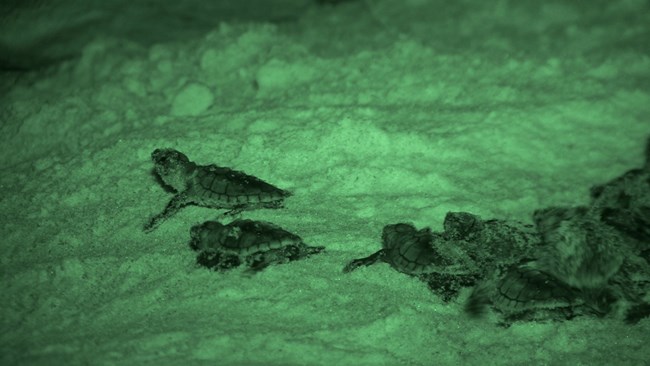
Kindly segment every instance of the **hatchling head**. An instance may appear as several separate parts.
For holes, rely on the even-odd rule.
[[[164,183],[172,188],[176,191],[183,191],[188,187],[186,187],[188,179],[195,167],[195,164],[191,162],[186,155],[174,149],[168,148],[163,149],[158,149],[154,150],[151,156],[154,163],[155,171]]]

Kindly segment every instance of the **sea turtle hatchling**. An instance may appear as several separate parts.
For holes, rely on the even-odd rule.
[[[259,208],[279,208],[283,206],[283,200],[292,193],[278,188],[253,176],[225,167],[214,165],[199,165],[189,160],[187,156],[176,150],[167,148],[154,150],[151,156],[155,166],[155,172],[165,184],[173,189],[176,193],[162,212],[152,218],[145,226],[145,231],[150,231],[157,227],[161,222],[175,214],[183,207],[191,204],[206,207],[229,210],[224,215],[235,214],[243,210]]]
[[[541,244],[541,237],[533,225],[511,220],[488,219],[483,221],[480,216],[465,212],[448,212],[445,217],[443,237],[448,244],[460,247],[464,253],[474,261],[482,276],[486,275],[494,270],[496,266],[507,267],[531,256],[534,251],[538,249]]]
[[[416,277],[428,284],[429,288],[446,303],[456,297],[460,288],[473,286],[480,278],[491,272],[493,267],[498,265],[505,266],[525,256],[539,243],[539,237],[532,228],[522,224],[505,222],[500,220],[481,220],[479,216],[464,212],[448,212],[444,222],[445,231],[441,233],[433,232],[428,228],[417,230],[413,225],[403,223],[384,226],[382,234],[382,249],[367,257],[353,260],[344,267],[343,272],[350,272],[361,266],[366,266],[382,261],[388,263],[396,270]]]
[[[644,255],[643,245],[639,245],[639,241],[618,228],[602,221],[602,207],[595,205],[586,207],[553,207],[534,211],[533,215],[538,229],[542,235],[544,243],[531,265],[554,276],[559,280],[577,289],[591,297],[595,294],[610,293],[612,303],[623,309],[617,313],[627,312],[626,321],[633,322],[630,313],[633,309],[647,309],[647,300],[645,296],[650,288],[650,265]],[[636,320],[649,315],[646,310],[646,314],[636,314]]]
[[[594,186],[590,189],[591,201],[589,206],[569,207],[553,207],[536,210],[533,215],[536,226],[542,238],[542,244],[527,263],[515,265],[507,271],[498,272],[475,287],[467,302],[466,310],[473,315],[482,313],[488,304],[492,304],[494,309],[503,313],[507,319],[528,316],[542,312],[549,316],[553,311],[586,309],[593,314],[617,317],[623,315],[627,323],[634,323],[650,315],[650,305],[648,301],[650,286],[650,138],[647,139],[645,153],[645,162],[642,168],[632,169],[604,184]]]
[[[465,312],[472,317],[478,317],[485,314],[487,307],[491,305],[494,310],[503,316],[499,324],[506,327],[516,321],[532,321],[567,320],[579,315],[592,314],[601,316],[605,314],[612,300],[609,292],[603,292],[599,298],[600,302],[592,301],[595,297],[585,297],[579,289],[570,286],[547,273],[520,263],[505,269],[497,269],[490,278],[486,278],[474,287],[465,304]]]
[[[620,270],[612,276],[608,282],[598,287],[586,288],[573,287],[551,274],[540,270],[530,263],[521,263],[502,270],[497,270],[492,277],[485,279],[476,285],[465,303],[465,310],[472,318],[484,315],[488,306],[503,316],[499,325],[508,326],[516,321],[557,321],[568,320],[578,316],[610,317],[616,319],[622,319],[629,324],[634,324],[650,315],[650,305],[646,299],[650,285],[650,271],[642,258],[632,258],[623,263]]]
[[[590,314],[599,316],[625,314],[626,321],[633,323],[647,315],[647,304],[644,298],[650,283],[650,271],[646,261],[639,257],[627,239],[613,228],[600,222],[595,209],[587,207],[553,207],[536,211],[533,215],[543,243],[532,253],[532,257],[501,271],[497,270],[474,288],[466,303],[466,311],[471,315],[483,314],[488,305],[504,315],[504,322],[508,323],[514,320],[533,320],[567,318],[580,314]]]
[[[274,224],[268,222],[239,219],[225,225],[212,220],[191,228],[190,232],[191,236],[190,247],[199,252],[197,263],[211,269],[223,271],[245,264],[250,270],[254,272],[262,270],[272,264],[278,264],[301,259],[322,252],[325,247],[315,247],[306,245],[299,236],[291,233]]]
[[[460,263],[465,263],[465,259],[460,252],[461,258],[454,260],[449,259],[454,256],[441,254],[434,245],[434,242],[443,241],[440,233],[432,233],[429,227],[418,230],[410,223],[399,223],[384,226],[382,233],[382,249],[366,257],[353,260],[344,267],[343,272],[348,273],[362,266],[368,266],[381,261],[387,263],[397,271],[413,276],[428,284],[429,288],[445,302],[452,300],[460,288],[473,285],[476,281],[474,274]],[[466,263],[468,268],[470,263]]]
[[[345,273],[350,272],[361,266],[367,266],[382,261],[387,263],[396,270],[400,272],[412,275],[416,275],[436,271],[441,272],[454,263],[447,260],[437,252],[433,245],[434,234],[429,227],[418,230],[410,223],[399,223],[385,226],[382,231],[382,249],[367,257],[353,260],[347,264],[343,270]]]

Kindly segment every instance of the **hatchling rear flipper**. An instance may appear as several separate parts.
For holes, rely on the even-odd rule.
[[[382,249],[378,251],[367,257],[357,259],[353,260],[346,265],[343,269],[343,273],[348,273],[362,266],[368,266],[376,263],[383,260],[385,253],[386,252]]]

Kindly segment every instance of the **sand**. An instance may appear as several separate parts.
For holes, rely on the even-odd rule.
[[[588,188],[643,164],[643,147],[650,130],[650,48],[643,40],[650,32],[650,9],[644,1],[593,2],[582,6],[568,1],[459,2],[370,0],[330,6],[310,5],[288,21],[223,21],[182,40],[160,35],[148,43],[127,34],[98,34],[69,59],[27,71],[2,73],[0,189],[2,285],[0,289],[2,365],[133,364],[304,365],[482,365],[495,364],[648,365],[650,319],[631,326],[614,319],[579,318],[566,322],[516,323],[508,329],[497,327],[497,314],[473,321],[461,310],[468,289],[456,301],[446,305],[421,283],[382,264],[342,274],[345,263],[379,249],[382,226],[403,221],[440,230],[446,211],[468,211],[485,217],[531,222],[534,208],[588,203]],[[198,267],[189,244],[189,227],[220,215],[218,210],[189,206],[147,235],[141,227],[172,198],[153,176],[150,153],[163,146],[178,149],[200,164],[216,164],[247,172],[293,193],[283,209],[247,211],[241,217],[270,221],[299,235],[310,245],[327,247],[325,253],[300,261],[272,267],[250,278],[238,270],[220,274]]]

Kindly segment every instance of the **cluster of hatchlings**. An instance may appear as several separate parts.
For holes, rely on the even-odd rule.
[[[650,315],[647,290],[650,285],[650,137],[646,143],[645,166],[631,170],[607,183],[592,187],[590,205],[582,207],[554,207],[536,210],[533,215],[534,225],[492,219],[486,220],[467,212],[450,212],[445,216],[443,232],[432,232],[430,228],[417,229],[410,223],[385,225],[382,234],[382,249],[367,257],[353,260],[343,268],[345,273],[379,262],[387,263],[396,270],[420,279],[445,302],[453,301],[464,287],[472,289],[465,303],[465,311],[472,316],[481,316],[489,307],[501,315],[501,324],[506,325],[519,320],[569,319],[578,315],[623,318],[630,324]],[[152,154],[156,174],[176,193],[164,210],[145,225],[145,231],[150,231],[188,204],[227,210],[221,217],[231,216],[250,209],[283,207],[283,202],[291,193],[242,172],[214,165],[197,165],[180,152],[172,149],[156,149]],[[323,251],[324,247],[309,246],[298,236],[268,222],[237,219],[225,225],[215,220],[191,227],[191,248],[198,252],[197,263],[215,270],[226,270],[243,265],[251,272],[262,270],[269,265],[298,260]]]

